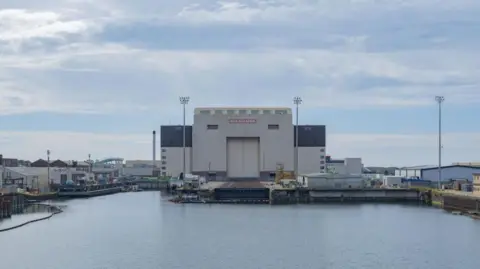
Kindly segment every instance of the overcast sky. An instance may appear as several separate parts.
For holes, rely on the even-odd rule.
[[[304,99],[299,115],[301,124],[327,124],[327,152],[335,158],[362,157],[366,165],[437,164],[437,107],[433,96],[444,95],[444,162],[479,161],[480,143],[480,0],[247,0],[242,1],[184,0],[86,0],[0,0],[0,151],[4,156],[33,159],[45,157],[47,148],[52,151],[52,158],[71,159],[86,159],[89,153],[96,159],[112,156],[128,159],[151,159],[151,131],[162,124],[179,124],[182,118],[178,96],[185,95],[192,99],[188,107],[188,124],[192,121],[192,108],[202,106],[292,106],[292,97],[298,95]]]

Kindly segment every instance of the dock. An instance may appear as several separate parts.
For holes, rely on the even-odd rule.
[[[424,192],[412,189],[402,189],[368,188],[356,189],[352,188],[344,189],[320,189],[299,187],[291,188],[286,188],[272,182],[256,181],[230,181],[224,182],[214,181],[202,185],[196,189],[179,189],[179,197],[189,197],[175,200],[190,203],[242,203],[246,204],[257,203],[266,203],[274,205],[279,204],[304,204],[327,203],[331,202],[344,203],[377,202],[375,203],[390,202],[396,202],[400,203],[407,202],[424,203],[428,204],[432,202],[428,192]]]

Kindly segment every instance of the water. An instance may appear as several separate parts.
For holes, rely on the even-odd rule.
[[[49,207],[41,204],[37,205],[33,205],[26,208],[25,209],[25,214],[18,214],[14,215],[10,218],[0,219],[0,229],[3,229],[12,227],[29,221],[49,216],[51,213]]]
[[[63,212],[48,220],[28,225],[16,230],[0,234],[0,267],[22,269],[38,268],[61,269],[156,269],[160,268],[225,269],[290,269],[301,268],[410,269],[480,268],[480,259],[476,258],[480,244],[480,222],[466,217],[453,215],[431,208],[396,205],[302,205],[295,206],[241,205],[206,205],[202,204],[182,205],[169,203],[156,192],[133,192],[89,199],[68,201]]]

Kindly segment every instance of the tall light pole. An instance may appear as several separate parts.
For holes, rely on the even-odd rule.
[[[50,152],[51,154],[50,150],[47,149],[47,173],[48,183],[50,187],[51,182],[50,175]]]
[[[88,154],[88,157],[89,171],[88,170],[89,174],[88,176],[90,177],[90,175],[92,172],[92,165],[91,154]]]
[[[294,163],[295,177],[298,177],[298,143],[299,139],[298,130],[299,110],[299,106],[302,102],[302,101],[301,97],[297,96],[293,98],[293,101],[296,106],[296,116],[295,135],[295,152]]]
[[[445,98],[442,96],[436,96],[435,99],[438,104],[438,110],[439,108],[438,115],[438,188],[441,189],[442,169],[441,164],[442,166],[442,103],[444,102]]]
[[[183,96],[179,97],[179,98],[181,105],[182,103],[183,109],[183,178],[185,178],[186,172],[186,130],[185,132],[186,124],[186,105],[187,105],[189,101],[189,97],[187,96]]]

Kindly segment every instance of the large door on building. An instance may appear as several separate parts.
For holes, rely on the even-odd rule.
[[[227,141],[227,174],[229,178],[243,178],[241,179],[258,178],[259,176],[259,140],[251,138],[229,138]]]
[[[259,139],[244,139],[243,142],[243,177],[248,178],[259,178]]]
[[[229,178],[237,178],[242,177],[243,171],[243,139],[229,138],[227,140],[227,174]]]

